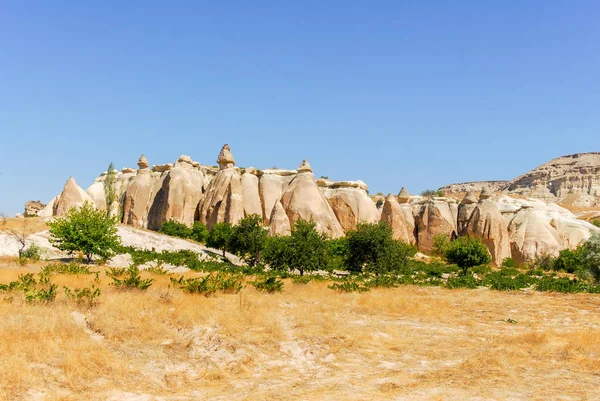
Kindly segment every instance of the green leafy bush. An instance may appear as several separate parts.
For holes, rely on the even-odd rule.
[[[25,299],[27,302],[44,303],[48,303],[54,301],[56,297],[57,293],[57,284],[52,284],[47,288],[39,288],[41,289],[32,288],[25,290]]]
[[[72,290],[64,285],[63,289],[68,300],[75,301],[79,305],[85,305],[91,307],[95,305],[97,301],[97,299],[101,294],[101,290],[93,285],[92,287],[76,288]]]
[[[455,275],[448,278],[446,282],[446,287],[453,289],[458,288],[468,288],[473,289],[478,287],[482,283],[471,274],[462,274],[460,275]]]
[[[588,271],[594,278],[598,282],[600,282],[600,234],[594,233],[580,248],[580,255],[582,263],[582,267]]]
[[[483,285],[491,287],[489,289],[508,291],[513,290],[517,290],[529,287],[537,281],[537,278],[530,275],[523,274],[514,268],[503,268],[505,269],[488,274],[483,281]]]
[[[158,231],[159,232],[171,236],[182,238],[190,238],[192,235],[192,230],[185,224],[179,222],[175,220],[170,220],[163,223]]]
[[[67,263],[52,263],[47,265],[43,267],[41,271],[41,275],[49,276],[55,274],[80,275],[88,275],[93,273],[90,270],[89,266],[83,265],[73,262]]]
[[[445,195],[445,193],[441,190],[434,190],[428,189],[421,192],[421,196],[428,197],[444,197]]]
[[[365,292],[370,290],[370,288],[366,286],[362,283],[352,278],[348,278],[340,283],[334,283],[328,286],[328,288],[341,292]]]
[[[122,279],[117,276],[109,276],[113,281],[110,285],[123,289],[130,289],[147,290],[153,283],[154,279],[142,279],[140,273],[139,269],[136,265],[131,265],[127,270],[124,276]]]
[[[516,262],[512,257],[506,257],[502,262],[501,267],[506,268],[513,268],[517,267]]]
[[[416,253],[416,248],[409,244],[394,240],[392,236],[392,230],[390,226],[384,222],[374,224],[368,223],[359,223],[356,230],[347,232],[347,250],[346,265],[349,271],[381,274],[399,271],[406,266],[409,258]]]
[[[547,254],[543,254],[545,255],[538,255],[534,261],[532,265],[532,268],[537,268],[546,271],[556,270],[555,269],[556,258],[554,256]]]
[[[450,239],[449,239],[448,235],[442,234],[436,234],[433,238],[432,254],[439,257],[444,258],[446,254],[447,249],[450,243]]]
[[[86,256],[88,264],[94,255],[104,259],[114,256],[115,251],[120,245],[120,238],[117,233],[117,219],[108,216],[105,212],[95,209],[93,205],[86,201],[80,209],[73,208],[67,213],[66,217],[58,218],[53,221],[48,223],[51,235],[50,242],[60,250],[67,251],[70,255],[74,252],[81,252]]]
[[[446,253],[446,258],[450,263],[454,263],[463,269],[463,273],[466,274],[467,268],[486,264],[491,261],[491,258],[487,248],[479,239],[470,238],[465,236],[466,237],[460,237],[450,243],[447,248]]]
[[[207,228],[205,224],[199,221],[195,221],[192,226],[190,238],[196,242],[205,243],[208,237],[209,233]]]
[[[185,279],[184,276],[170,279],[171,283],[186,292],[192,294],[200,294],[206,296],[210,296],[218,292],[220,292],[232,294],[237,293],[244,287],[242,277],[238,275],[230,275],[218,272],[220,273],[210,274],[204,277],[198,277]]]
[[[231,243],[234,233],[234,227],[229,223],[216,223],[212,228],[209,233],[207,237],[206,242],[207,246],[218,249],[222,251],[224,258],[226,251],[231,251]]]
[[[28,246],[30,247],[25,248],[21,253],[20,259],[35,261],[37,261],[41,260],[44,254],[44,249],[40,247],[35,244],[32,244]]]
[[[586,284],[581,282],[576,279],[571,279],[567,277],[557,277],[545,276],[536,283],[535,288],[538,291],[558,292],[565,293],[571,293],[584,292],[588,290],[589,286]]]
[[[234,227],[233,234],[229,245],[236,254],[241,257],[251,266],[255,266],[259,264],[261,260],[261,254],[266,244],[268,236],[267,230],[263,225],[261,216],[254,214],[248,216],[243,219]]]
[[[269,276],[262,279],[258,279],[255,281],[248,282],[251,284],[258,290],[262,292],[270,293],[279,292],[283,291],[284,283],[278,277],[274,276]]]
[[[575,249],[577,250],[564,249],[560,251],[559,256],[555,260],[553,265],[553,269],[559,271],[564,271],[570,273],[575,273],[581,269],[583,265],[581,248]]]

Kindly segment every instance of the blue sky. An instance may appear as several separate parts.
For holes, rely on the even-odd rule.
[[[152,164],[171,162],[184,153],[204,164],[214,164],[222,144],[229,143],[239,166],[295,168],[306,157],[317,175],[339,180],[363,179],[373,192],[398,192],[403,185],[412,193],[454,182],[512,178],[554,157],[577,152],[600,151],[600,4],[596,1],[347,1],[105,1],[2,1],[0,12],[0,212],[15,214],[28,199],[51,200],[71,174],[84,189],[113,161],[117,167],[134,166],[141,152],[146,154]]]

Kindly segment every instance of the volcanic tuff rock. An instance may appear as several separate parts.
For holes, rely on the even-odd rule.
[[[356,227],[357,223],[384,221],[391,225],[394,238],[416,244],[421,252],[431,252],[435,236],[441,235],[449,239],[461,234],[481,238],[492,254],[494,263],[499,264],[505,257],[512,256],[520,262],[529,262],[544,253],[556,254],[565,247],[574,248],[599,229],[588,223],[576,219],[571,212],[554,204],[532,199],[519,199],[493,193],[496,188],[494,183],[477,183],[481,198],[478,203],[473,193],[468,193],[459,205],[453,198],[436,197],[432,199],[409,195],[404,187],[396,197],[392,195],[369,197],[366,183],[359,181],[333,181],[326,179],[315,180],[310,164],[304,160],[297,170],[238,168],[230,148],[225,144],[218,157],[219,167],[201,165],[183,154],[174,164],[154,165],[151,171],[146,156],[139,157],[138,170],[124,169],[117,173],[116,191],[120,198],[110,207],[114,214],[122,207],[123,223],[142,228],[158,229],[165,221],[173,219],[189,225],[198,220],[206,223],[210,229],[217,222],[237,223],[240,219],[251,214],[260,215],[272,234],[288,235],[295,221],[301,218],[314,222],[319,231],[335,238]],[[38,215],[42,216],[63,215],[71,207],[81,205],[85,200],[92,201],[101,209],[106,209],[104,189],[106,173],[102,173],[85,192],[70,178],[60,195],[54,198]],[[569,190],[586,187],[573,178],[553,184],[553,188],[562,188],[569,183]],[[591,193],[597,194],[592,170],[586,175]],[[596,157],[588,154],[577,157],[570,169],[578,168],[580,161]],[[374,199],[381,200],[381,208],[376,206]],[[544,174],[533,175],[543,181]],[[579,174],[587,170],[580,168]],[[541,191],[536,183],[536,191]],[[522,177],[517,182],[524,182]]]
[[[26,202],[25,205],[24,215],[25,217],[30,216],[37,216],[39,213],[41,211],[47,206],[40,201],[29,200],[31,201]]]
[[[84,202],[90,202],[95,208],[95,202],[82,188],[78,186],[74,178],[70,177],[67,181],[60,195],[53,201],[53,216],[65,216],[71,208],[78,208],[82,206]]]

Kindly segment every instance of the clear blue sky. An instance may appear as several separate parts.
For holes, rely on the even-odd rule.
[[[145,153],[152,164],[171,162],[184,153],[204,164],[214,164],[222,144],[229,143],[239,166],[295,168],[306,157],[317,175],[339,180],[363,179],[373,192],[398,192],[403,185],[412,193],[454,182],[512,178],[558,155],[600,150],[600,3],[596,1],[495,1],[491,0],[409,1],[147,1],[12,1],[0,2],[0,212],[11,214],[21,211],[23,203],[30,199],[51,200],[71,174],[84,189],[113,161],[117,167],[135,166],[140,153]]]

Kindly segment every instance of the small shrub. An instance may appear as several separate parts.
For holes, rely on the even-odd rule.
[[[448,236],[444,234],[436,234],[433,238],[432,254],[441,258],[445,257],[446,251],[450,243],[450,240]]]
[[[105,272],[106,275],[111,278],[124,276],[127,272],[127,268],[111,267],[109,267]]]
[[[547,271],[555,270],[555,267],[556,259],[554,256],[547,254],[543,254],[545,255],[538,255],[532,265],[532,268],[538,268]]]
[[[342,292],[366,292],[370,290],[370,288],[362,284],[355,280],[350,279],[346,279],[340,283],[335,283],[327,287],[331,289]]]
[[[269,293],[280,292],[283,290],[284,284],[280,279],[274,276],[270,276],[260,280],[253,281],[249,282],[259,291]]]
[[[171,236],[182,238],[190,238],[192,235],[192,230],[185,224],[179,222],[175,220],[170,220],[163,223],[158,231],[159,232]]]
[[[576,250],[564,249],[560,251],[559,256],[555,260],[553,264],[553,270],[560,271],[564,271],[570,273],[575,273],[582,269],[583,265],[581,247]]]
[[[309,275],[303,275],[305,276],[298,275],[294,275],[292,278],[292,280],[293,284],[300,285],[304,285],[309,283],[313,278]]]
[[[42,268],[41,273],[43,275],[49,276],[53,274],[61,274],[76,275],[83,274],[87,275],[92,273],[88,265],[81,265],[77,263],[73,262],[67,263],[54,263],[46,265]]]
[[[192,226],[190,238],[196,242],[205,243],[208,237],[209,233],[207,228],[205,224],[199,221],[195,221]]]
[[[87,287],[79,289],[77,287],[73,290],[65,286],[63,288],[66,298],[69,300],[75,301],[78,305],[85,305],[89,307],[96,305],[96,300],[101,294],[101,289],[94,286],[93,284],[91,288]]]
[[[234,231],[234,227],[229,223],[216,223],[212,228],[208,235],[206,242],[207,246],[221,250],[224,258],[225,256],[225,251],[231,251],[231,244],[233,237]]]
[[[127,270],[124,278],[122,280],[116,276],[111,276],[113,283],[110,285],[123,289],[130,289],[147,290],[153,283],[154,279],[141,279],[140,272],[138,267],[132,264]]]
[[[595,226],[600,228],[600,219],[595,219],[590,222]]]
[[[210,296],[219,291],[225,293],[233,294],[238,292],[243,288],[242,277],[237,275],[229,275],[222,273],[212,274],[212,273],[204,277],[198,277],[186,279],[182,276],[177,279],[173,278],[170,279],[171,283],[186,292],[192,294],[200,294],[206,296]]]
[[[397,277],[389,275],[382,275],[378,276],[375,276],[365,281],[365,287],[370,288],[389,288],[398,287],[399,283]]]
[[[146,268],[145,271],[152,274],[156,275],[160,275],[163,276],[169,274],[169,271],[163,268],[162,265],[163,264],[157,264],[157,265]]]
[[[38,289],[32,288],[25,291],[25,299],[27,302],[38,303],[48,303],[54,301],[56,297],[57,293],[57,284],[51,284],[48,288],[44,288]]]
[[[512,257],[506,257],[502,262],[501,267],[506,268],[513,268],[517,267],[516,262]]]
[[[462,275],[457,275],[449,277],[446,282],[446,287],[451,289],[460,288],[469,288],[473,289],[478,287],[481,283],[471,274],[460,274]]]
[[[483,285],[489,286],[490,289],[508,291],[513,290],[517,290],[529,287],[537,281],[537,278],[532,276],[523,274],[514,268],[506,268],[499,271],[493,272],[486,276],[483,281]]]
[[[467,268],[486,264],[491,261],[491,257],[486,246],[480,240],[467,237],[459,237],[448,245],[446,252],[446,258],[450,263],[454,263],[463,269],[463,273],[466,274]]]
[[[428,197],[444,197],[445,195],[445,193],[441,190],[434,190],[428,189],[421,192],[421,196]]]
[[[571,293],[584,292],[588,290],[588,286],[581,282],[575,279],[570,279],[567,277],[555,277],[545,276],[538,281],[535,287],[536,290],[541,291],[555,292],[566,293]]]
[[[23,250],[19,259],[31,260],[32,261],[37,261],[41,260],[44,254],[44,249],[40,247],[35,244],[31,244],[31,245]]]

